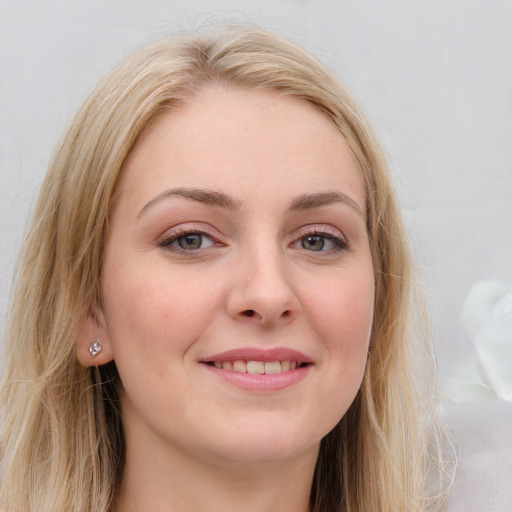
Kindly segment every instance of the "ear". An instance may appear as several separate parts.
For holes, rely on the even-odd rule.
[[[85,367],[100,366],[108,363],[113,360],[113,352],[107,327],[102,314],[90,311],[83,320],[78,332],[75,349],[78,361]],[[96,340],[101,348],[93,358],[90,349]]]

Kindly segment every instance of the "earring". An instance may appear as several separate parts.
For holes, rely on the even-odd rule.
[[[95,340],[89,347],[89,351],[93,359],[101,352],[102,348],[102,347],[98,340]]]

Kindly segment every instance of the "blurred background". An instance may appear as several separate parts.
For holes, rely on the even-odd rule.
[[[253,21],[295,40],[332,68],[365,110],[386,148],[427,297],[439,357],[439,387],[445,416],[460,436],[461,468],[451,504],[453,512],[512,511],[512,294],[512,1],[508,0],[315,0],[206,1],[192,0],[0,1],[0,334],[3,330],[14,265],[35,196],[57,140],[86,94],[115,63],[146,43],[181,29],[196,28],[214,21]]]

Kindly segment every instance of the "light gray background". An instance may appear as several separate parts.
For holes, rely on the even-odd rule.
[[[113,64],[143,44],[182,27],[193,27],[212,19],[255,21],[288,35],[310,49],[336,72],[363,106],[385,144],[425,284],[439,352],[441,380],[450,380],[454,362],[463,358],[468,341],[458,318],[471,285],[483,279],[512,283],[512,2],[508,0],[355,0],[205,1],[193,0],[85,1],[0,1],[0,333],[3,328],[15,256],[20,247],[31,206],[56,141],[85,94]],[[453,511],[494,511],[509,498],[499,488],[488,502],[474,497],[454,503]],[[482,409],[464,409],[462,424],[473,424]],[[508,433],[493,444],[497,453],[512,447]],[[479,488],[466,478],[466,495]],[[510,408],[500,408],[501,418],[510,417]],[[501,475],[511,475],[509,465]],[[480,468],[480,458],[472,460]]]

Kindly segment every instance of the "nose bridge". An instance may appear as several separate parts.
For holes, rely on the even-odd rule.
[[[294,285],[286,259],[286,255],[275,239],[269,237],[265,239],[259,238],[258,243],[250,243],[240,255],[238,277],[235,281],[230,304],[230,313],[237,318],[250,318],[254,321],[259,321],[265,325],[291,318],[299,311],[299,302],[295,294]]]

